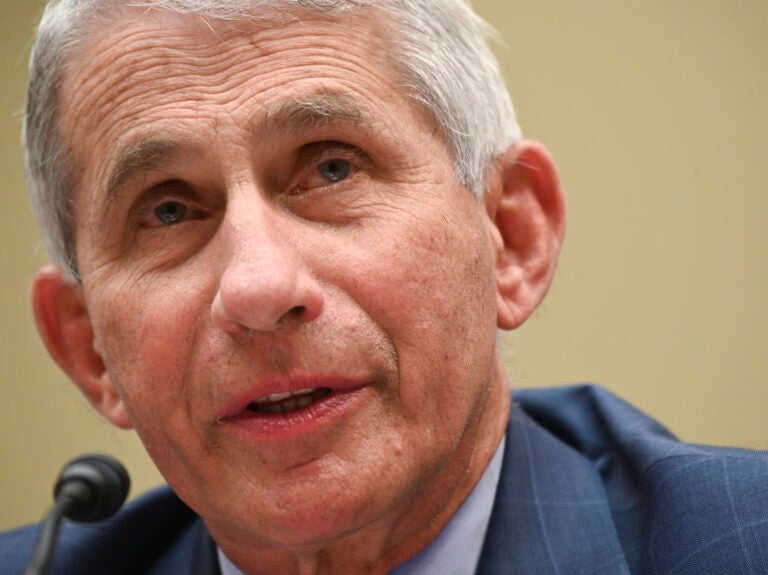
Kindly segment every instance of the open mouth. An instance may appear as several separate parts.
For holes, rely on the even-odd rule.
[[[256,399],[247,406],[247,410],[259,414],[282,414],[296,411],[307,408],[317,401],[325,397],[331,393],[331,388],[312,388],[310,389],[304,389],[293,392],[270,394]]]

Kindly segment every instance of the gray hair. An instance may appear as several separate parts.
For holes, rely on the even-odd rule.
[[[74,190],[73,177],[59,128],[60,111],[59,92],[72,55],[87,36],[87,25],[111,14],[120,6],[132,6],[197,15],[211,20],[274,19],[296,8],[334,17],[362,6],[370,6],[390,14],[397,30],[393,38],[395,53],[390,55],[402,77],[404,90],[431,113],[440,127],[452,156],[457,180],[480,198],[485,186],[486,172],[491,161],[521,137],[511,102],[496,61],[486,43],[493,30],[463,0],[53,0],[46,7],[39,25],[30,63],[30,77],[23,128],[24,164],[31,200],[49,256],[67,272],[72,280],[78,279],[73,206]]]

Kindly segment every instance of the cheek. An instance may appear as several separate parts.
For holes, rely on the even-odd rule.
[[[496,323],[494,267],[491,248],[481,226],[471,227],[466,222],[454,223],[438,214],[431,227],[422,223],[398,230],[392,241],[369,246],[374,256],[356,263],[358,284],[355,288],[358,302],[389,337],[396,351],[401,384],[398,393],[404,400],[401,405],[424,405],[418,398],[429,394],[436,414],[458,413],[457,403],[462,401],[468,410],[482,393],[482,389],[489,383],[494,364]]]
[[[163,282],[156,284],[147,281],[123,282],[116,275],[93,285],[102,286],[92,305],[95,334],[105,365],[133,420],[146,418],[147,412],[161,411],[160,406],[169,401],[179,403],[178,399],[183,396],[184,371],[195,347],[195,325],[200,319],[199,296],[188,290],[183,290]]]
[[[495,307],[494,268],[488,244],[479,233],[446,224],[432,232],[425,231],[429,226],[409,226],[384,248],[372,247],[373,257],[359,265],[366,268],[366,273],[358,275],[365,284],[360,290],[363,299],[370,293],[375,313],[395,329],[412,332],[414,345],[429,343],[420,334],[438,338],[442,334],[449,338],[466,338],[475,336],[487,330],[488,324],[495,325]]]

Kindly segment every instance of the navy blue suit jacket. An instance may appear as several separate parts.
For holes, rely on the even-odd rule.
[[[537,574],[768,575],[768,453],[683,444],[670,435],[663,427],[604,390],[591,386],[515,392],[499,487],[477,575]],[[53,571],[57,575],[144,575],[219,575],[215,546],[202,521],[165,487],[134,501],[110,521],[94,526],[67,524],[62,531]],[[31,554],[37,528],[30,526],[0,536],[0,573],[19,574]]]

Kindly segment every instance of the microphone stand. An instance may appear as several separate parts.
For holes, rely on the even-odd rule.
[[[41,524],[32,557],[22,575],[48,575],[51,559],[54,552],[61,523],[64,518],[85,522],[101,521],[110,517],[120,508],[126,497],[130,486],[130,479],[122,464],[107,455],[91,454],[74,459],[64,466],[55,486],[53,506]]]
[[[57,496],[49,513],[41,524],[32,558],[22,575],[46,575],[49,571],[50,562],[57,540],[58,533],[62,520],[74,510],[82,499],[88,497],[88,488],[82,483],[71,483],[66,485],[61,494]]]

